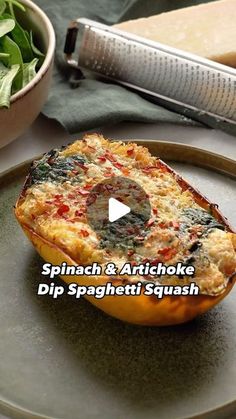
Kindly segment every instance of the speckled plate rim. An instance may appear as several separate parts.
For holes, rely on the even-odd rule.
[[[236,180],[236,160],[234,160],[216,153],[193,146],[176,142],[171,142],[163,140],[156,140],[132,139],[126,140],[124,139],[125,142],[135,142],[148,148],[152,154],[157,156],[164,160],[172,162],[184,163],[210,170],[232,178]],[[42,415],[36,412],[22,408],[21,406],[6,400],[0,396],[0,413],[7,415],[15,415],[11,418],[22,419],[58,419],[54,417]],[[200,412],[196,415],[180,418],[183,419],[221,419],[219,418],[230,419],[236,412],[236,400],[229,400],[226,404],[218,406],[212,410],[204,411]],[[25,174],[34,160],[39,159],[42,155],[42,154],[25,161],[8,169],[0,174],[0,188],[6,185],[7,180],[11,181],[17,177]]]
[[[23,408],[15,404],[0,399],[0,410],[1,408],[0,414],[11,415],[9,414],[15,415],[11,418],[18,419],[57,419],[56,417],[41,415],[32,411]],[[231,401],[224,405],[216,407],[214,410],[208,411],[203,411],[196,415],[180,418],[183,419],[218,419],[222,418],[227,419],[232,419],[235,413],[236,409],[236,401]]]

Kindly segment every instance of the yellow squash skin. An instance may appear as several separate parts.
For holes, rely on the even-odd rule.
[[[155,326],[164,326],[180,324],[189,321],[206,312],[220,302],[231,291],[236,279],[236,275],[233,275],[229,281],[225,292],[216,297],[203,295],[193,296],[182,296],[172,297],[166,296],[162,299],[158,299],[154,296],[147,296],[143,295],[137,296],[106,296],[102,299],[97,299],[90,296],[84,296],[88,301],[108,314],[119,319],[133,324]],[[78,265],[78,263],[74,262],[68,255],[54,244],[41,237],[32,230],[26,226],[22,225],[23,230],[34,246],[42,258],[46,261],[54,265],[61,265],[63,261],[70,265]],[[109,277],[105,276],[93,276],[89,278],[85,276],[61,276],[62,280],[67,283],[77,283],[80,285],[104,285],[109,281]],[[123,280],[117,280],[113,285],[121,285]],[[17,216],[17,208],[16,210],[16,218]]]

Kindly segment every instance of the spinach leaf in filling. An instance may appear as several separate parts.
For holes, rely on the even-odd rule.
[[[182,231],[186,230],[192,226],[197,225],[201,225],[204,227],[203,234],[207,234],[208,233],[210,229],[217,228],[225,231],[225,227],[212,216],[211,214],[204,210],[199,208],[188,208],[182,211],[182,220],[181,229]]]
[[[112,249],[116,248],[124,250],[124,251],[142,245],[146,235],[147,235],[148,231],[144,226],[146,221],[146,217],[141,214],[133,211],[132,212],[112,223],[104,223],[102,230],[101,227],[99,232],[100,238],[100,248]]]
[[[38,184],[46,181],[50,181],[58,183],[62,183],[69,180],[71,183],[80,182],[80,176],[84,171],[80,168],[87,162],[85,157],[80,155],[62,156],[59,154],[60,150],[54,149],[48,153],[43,156],[43,158],[33,163],[31,170],[30,176],[27,183],[27,186],[30,186],[34,184]],[[71,177],[71,173],[73,170],[78,172],[77,176]]]

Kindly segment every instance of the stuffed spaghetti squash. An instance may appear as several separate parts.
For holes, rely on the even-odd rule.
[[[132,264],[148,261],[152,264],[162,262],[169,266],[181,262],[195,266],[195,278],[170,276],[148,277],[148,281],[160,284],[186,284],[194,280],[200,290],[200,296],[164,296],[161,300],[142,294],[138,296],[106,296],[100,300],[87,296],[91,302],[109,314],[129,322],[147,325],[167,325],[185,322],[206,311],[223,299],[232,287],[235,280],[236,262],[236,236],[232,231],[226,220],[219,212],[216,205],[212,204],[163,162],[159,159],[150,155],[147,149],[134,143],[111,142],[96,134],[88,135],[68,146],[51,151],[33,163],[22,192],[15,207],[15,214],[23,229],[39,253],[47,261],[56,265],[66,262],[71,265],[84,265],[96,262],[103,266],[109,262],[114,262],[119,266],[128,261]],[[99,236],[88,223],[86,209],[86,200],[92,188],[101,181],[116,176],[122,176],[137,181],[146,192],[149,198],[151,209],[151,217],[146,226],[146,231],[142,240],[131,241],[125,246],[109,245],[109,240],[102,244]],[[105,275],[91,277],[61,277],[67,282],[75,282],[86,285],[101,285],[111,280]],[[147,281],[146,277],[140,275],[133,277],[124,277],[113,280],[116,286],[129,282]]]

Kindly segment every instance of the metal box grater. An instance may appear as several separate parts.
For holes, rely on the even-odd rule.
[[[216,124],[224,122],[236,125],[236,70],[189,53],[157,43],[85,18],[81,18],[73,22],[68,30],[65,48],[67,61],[71,66],[86,68],[102,76],[152,96],[160,100],[169,108],[204,121],[206,116],[214,119]],[[72,55],[75,50],[78,31],[79,32],[78,61],[74,60]]]

